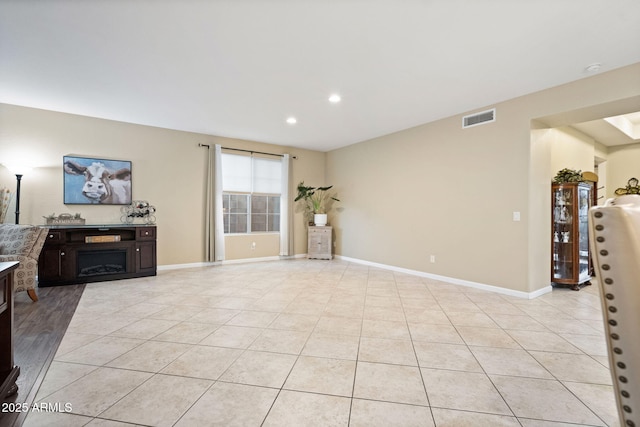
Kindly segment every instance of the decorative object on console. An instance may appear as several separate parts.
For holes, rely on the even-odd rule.
[[[149,202],[141,200],[133,201],[133,202],[130,206],[122,207],[121,210],[123,214],[121,218],[122,223],[133,223],[136,218],[141,218],[145,224],[155,224],[156,219],[155,215],[156,209],[155,207],[149,204]]]
[[[619,188],[615,190],[615,194],[619,196],[624,195],[631,195],[635,194],[636,195],[640,194],[640,187],[639,182],[637,178],[632,178],[628,180],[627,186],[623,188]]]
[[[85,225],[85,219],[81,218],[81,213],[76,213],[75,215],[67,214],[61,214],[56,217],[54,212],[53,214],[43,217],[46,220],[45,225]]]
[[[70,156],[63,156],[64,182],[64,204],[82,204],[127,205],[132,203],[132,174],[130,161],[112,160]]]
[[[0,262],[4,262],[19,261],[20,263],[15,272],[15,291],[27,291],[30,298],[34,301],[38,300],[36,292],[37,283],[36,278],[36,274],[38,270],[38,259],[47,235],[47,228],[43,228],[35,226],[11,224],[0,224]]]
[[[315,187],[305,186],[303,180],[297,186],[298,195],[294,200],[295,202],[303,200],[305,204],[305,211],[307,215],[313,214],[314,216],[313,224],[317,226],[323,226],[327,224],[327,217],[326,213],[329,208],[328,203],[332,201],[341,201],[333,196],[332,196],[327,192],[334,186]]]

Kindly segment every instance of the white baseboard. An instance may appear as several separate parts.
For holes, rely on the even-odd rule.
[[[279,256],[279,260],[289,260],[296,259],[305,258],[308,256],[305,254],[297,254],[295,255],[281,255]]]
[[[529,295],[528,299],[533,299],[545,294],[552,292],[553,288],[551,285],[542,288],[528,294]]]
[[[278,261],[282,259],[278,256],[271,256],[267,257],[253,258],[248,258],[232,260],[224,260],[220,263],[223,265],[237,264],[248,263],[262,262],[269,261]]]
[[[343,256],[335,254],[334,258],[350,262],[421,277],[437,280],[444,282],[468,287],[497,293],[527,299],[533,299],[552,291],[551,285],[529,293],[471,281],[413,270]],[[231,260],[227,260],[215,262],[205,262],[182,264],[166,265],[158,266],[158,271],[165,271],[178,269],[204,267],[210,266],[275,261],[290,259],[306,258],[308,254],[299,254],[291,256],[277,256]]]
[[[335,258],[350,262],[371,266],[379,268],[417,276],[437,280],[444,282],[473,288],[502,294],[527,299],[533,299],[552,291],[552,287],[550,285],[530,293],[509,289],[491,285],[444,276],[383,264],[346,257],[339,255],[335,255]]]
[[[249,258],[233,260],[227,260],[212,262],[204,262],[180,264],[166,265],[157,266],[157,271],[164,271],[180,269],[204,267],[224,265],[248,263],[271,261],[275,261],[298,258],[306,258],[306,254],[299,254],[292,256],[275,256],[255,258]]]
[[[157,268],[158,271],[166,271],[180,269],[194,268],[212,266],[221,264],[218,262],[199,262],[197,263],[174,264],[170,265],[159,265]]]

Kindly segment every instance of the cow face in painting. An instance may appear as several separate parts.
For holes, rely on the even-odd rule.
[[[82,188],[82,193],[91,203],[100,204],[127,204],[131,203],[131,173],[130,169],[122,169],[115,171],[110,171],[102,162],[94,162],[89,166],[82,166],[75,162],[69,160],[64,162],[64,169],[66,173],[74,175],[84,175],[85,182]]]

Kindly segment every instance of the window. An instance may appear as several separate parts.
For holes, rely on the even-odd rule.
[[[280,196],[266,196],[252,195],[251,200],[251,232],[278,232],[280,228]]]
[[[225,234],[230,233],[246,233],[248,230],[249,195],[223,193],[223,208],[224,230]]]
[[[223,208],[224,230],[225,234],[260,232],[279,232],[280,226],[281,161],[277,160],[222,153]]]

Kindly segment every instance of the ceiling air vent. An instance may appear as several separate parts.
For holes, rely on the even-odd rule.
[[[462,122],[462,127],[466,128],[488,123],[493,122],[496,120],[495,116],[496,110],[495,108],[490,110],[484,111],[463,117]]]

